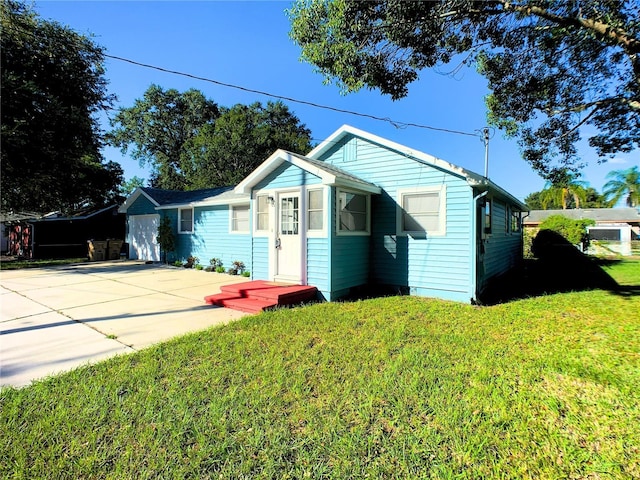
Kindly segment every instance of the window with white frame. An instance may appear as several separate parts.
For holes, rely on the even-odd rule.
[[[307,222],[307,229],[310,231],[321,231],[324,227],[324,191],[321,189],[314,189],[308,191],[307,211],[308,215]]]
[[[256,208],[256,225],[255,227],[256,231],[263,232],[268,231],[269,227],[269,200],[268,195],[258,195],[255,202]]]
[[[193,208],[180,208],[179,211],[179,233],[193,233]]]
[[[511,213],[511,232],[514,233],[519,233],[521,228],[521,212],[513,211]]]
[[[399,234],[409,235],[416,234],[442,235],[446,234],[446,194],[445,187],[399,190],[399,195],[398,202],[400,206],[398,220],[398,228]]]
[[[231,207],[231,233],[249,233],[249,205],[235,205]]]
[[[492,202],[490,199],[486,199],[484,209],[484,230],[487,234],[491,233],[492,227]]]
[[[338,206],[338,233],[369,233],[369,200],[368,195],[355,193],[341,190],[337,190]]]

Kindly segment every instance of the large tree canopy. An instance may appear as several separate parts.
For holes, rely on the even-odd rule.
[[[232,185],[238,182],[276,150],[280,148],[304,154],[310,149],[310,132],[282,102],[269,102],[266,107],[257,102],[248,106],[239,104],[230,108],[218,106],[198,90],[192,89],[182,93],[174,89],[165,90],[153,84],[145,93],[142,99],[136,100],[133,107],[121,109],[112,122],[114,129],[107,135],[110,143],[121,148],[124,153],[130,148],[133,157],[153,168],[151,184],[156,187],[169,189],[186,190]]]
[[[291,37],[302,47],[302,58],[316,66],[328,82],[335,79],[344,92],[356,91],[364,87],[376,88],[396,99],[407,96],[409,84],[417,79],[419,70],[453,62],[475,64],[479,72],[487,78],[490,93],[486,98],[489,123],[518,138],[524,158],[545,178],[551,179],[558,169],[578,170],[582,166],[576,145],[586,127],[589,133],[588,141],[602,161],[618,152],[629,152],[640,146],[640,25],[637,0],[515,0],[443,0],[417,1],[395,0],[298,0],[289,12],[292,23]]]
[[[113,99],[107,94],[103,63],[103,50],[90,39],[56,23],[40,19],[36,13],[22,3],[11,0],[1,1],[1,127],[2,189],[1,198],[3,210],[27,210],[43,212],[54,210],[69,211],[82,204],[89,203],[101,205],[114,200],[122,175],[122,168],[114,162],[104,163],[100,153],[101,135],[96,114],[110,105]]]
[[[221,116],[213,126],[208,125],[195,140],[194,147],[193,175],[190,184],[191,188],[207,188],[211,186],[233,185],[238,183],[279,148],[297,153],[306,154],[311,148],[311,133],[289,109],[282,102],[269,102],[264,106],[258,102],[248,105],[239,104],[227,109],[223,107]]]
[[[203,93],[193,88],[182,93],[175,89],[165,90],[157,85],[151,85],[141,99],[137,99],[132,107],[120,109],[111,122],[115,128],[106,135],[109,144],[120,147],[124,154],[131,149],[131,155],[143,165],[147,164],[152,167],[152,185],[161,188],[183,190],[188,188],[186,175],[192,154],[190,150],[193,140],[206,125],[213,125],[220,114],[216,103],[206,98]]]

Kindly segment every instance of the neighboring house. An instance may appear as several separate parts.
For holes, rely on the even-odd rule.
[[[36,259],[82,257],[87,255],[87,244],[88,240],[124,239],[126,217],[118,211],[118,204],[103,208],[91,208],[79,210],[68,216],[64,216],[59,213],[51,213],[43,216],[15,219],[6,223],[9,237],[8,254]]]
[[[640,211],[636,208],[589,208],[587,209],[545,210],[532,210],[523,220],[524,227],[536,231],[541,223],[551,215],[561,215],[574,220],[587,219],[594,220],[596,224],[588,228],[589,238],[602,243],[592,243],[587,253],[619,253],[623,255],[632,255],[631,241],[640,240]],[[609,250],[609,252],[603,251],[603,247]]]
[[[140,187],[127,200],[120,210],[127,213],[131,258],[159,261],[160,254],[155,237],[161,214],[169,216],[176,230],[178,259],[196,255],[204,265],[213,257],[221,258],[227,268],[235,260],[243,261],[253,278],[316,286],[326,300],[333,300],[349,294],[352,289],[370,284],[393,286],[412,294],[469,302],[476,301],[490,279],[507,271],[522,259],[521,212],[527,211],[526,206],[504,190],[481,176],[431,156],[349,126],[343,126],[305,156],[278,150],[235,187],[191,192],[174,192]]]
[[[26,236],[23,240],[22,235],[23,231],[20,229],[14,231],[11,226],[21,222],[25,222],[31,219],[39,217],[39,214],[31,212],[7,212],[0,214],[0,230],[1,234],[0,247],[0,253],[4,254],[15,255],[19,254],[12,251],[19,251],[24,243],[30,249],[30,241],[28,237],[28,232],[24,231]]]

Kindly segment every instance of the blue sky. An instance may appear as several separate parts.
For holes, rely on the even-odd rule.
[[[292,2],[284,1],[227,2],[219,1],[181,2],[159,1],[129,2],[83,1],[35,1],[35,9],[42,18],[55,20],[83,34],[93,34],[95,42],[106,48],[107,54],[248,88],[403,122],[468,132],[480,131],[486,124],[484,97],[488,92],[485,80],[468,67],[454,77],[431,71],[422,72],[418,81],[411,85],[407,98],[395,102],[376,91],[365,90],[344,96],[335,85],[324,85],[322,76],[314,71],[313,66],[299,60],[300,50],[288,37],[290,26],[285,11]],[[440,158],[478,173],[484,172],[484,146],[480,138],[433,131],[414,127],[398,128],[392,124],[289,102],[285,102],[311,131],[315,144],[320,142],[343,124],[348,124]],[[108,58],[106,65],[110,92],[118,96],[117,106],[129,107],[152,84],[183,91],[193,87],[223,106],[273,100],[268,97],[145,68]],[[544,181],[521,159],[515,140],[503,139],[501,132],[495,132],[489,146],[489,178],[521,199],[544,186]],[[610,170],[627,168],[638,163],[638,152],[620,156],[604,165],[597,165],[593,153],[585,148],[584,157],[589,163],[581,178],[600,191]],[[104,152],[106,159],[121,162],[127,179],[135,175],[148,179],[149,171],[115,149],[107,148]],[[109,129],[108,120],[104,116],[103,127]]]

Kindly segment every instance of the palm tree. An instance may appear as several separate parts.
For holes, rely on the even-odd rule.
[[[546,183],[545,189],[540,192],[540,199],[543,209],[547,209],[550,204],[553,206],[557,205],[561,205],[563,210],[568,208],[570,198],[573,197],[575,208],[580,208],[580,202],[585,203],[587,194],[587,182],[577,180],[577,176],[566,170],[563,170],[555,173],[553,180]]]
[[[633,207],[640,206],[640,171],[637,165],[625,170],[615,170],[610,172],[605,176],[610,180],[603,186],[603,194],[608,199],[610,206],[614,206],[621,199],[626,196],[625,202],[628,207]]]

